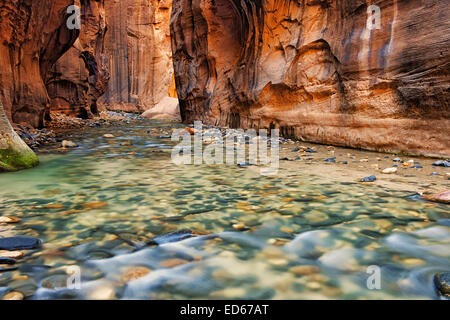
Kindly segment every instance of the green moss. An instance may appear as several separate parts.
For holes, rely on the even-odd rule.
[[[30,168],[38,165],[39,163],[38,157],[36,155],[32,150],[26,150],[23,152],[19,152],[15,151],[11,148],[6,149],[0,149],[0,170],[5,171],[15,171],[21,169]]]

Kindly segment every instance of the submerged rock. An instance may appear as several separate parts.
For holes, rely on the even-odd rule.
[[[16,250],[24,250],[40,248],[42,244],[41,240],[37,238],[26,236],[18,236],[16,237],[12,237],[0,238],[0,250],[7,250],[11,251]]]
[[[78,145],[72,141],[68,140],[63,140],[62,143],[62,147],[65,148],[73,148],[78,147]]]
[[[434,194],[428,195],[424,195],[423,197],[425,200],[443,203],[448,204],[450,204],[450,190],[448,190],[446,191]]]
[[[435,275],[434,278],[434,282],[438,292],[440,295],[445,297],[450,298],[450,272],[446,272],[444,273],[440,273]]]

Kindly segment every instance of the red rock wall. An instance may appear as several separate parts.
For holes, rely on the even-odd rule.
[[[67,115],[75,116],[83,118],[89,118],[98,113],[97,101],[106,91],[109,79],[109,72],[107,69],[107,62],[104,47],[104,40],[107,29],[105,18],[104,1],[83,0],[78,4],[81,9],[81,24],[80,35],[69,51],[64,54],[47,74],[45,81],[51,101],[51,110],[65,113]]]
[[[131,111],[143,111],[153,107],[165,98],[171,95],[169,91],[172,83],[173,71],[171,56],[170,23],[171,0],[122,0],[105,2],[105,7],[108,30],[105,41],[105,47],[111,78],[107,92],[101,99],[101,104],[110,109],[119,109]]]
[[[450,155],[450,141],[447,133],[450,128],[450,27],[450,14],[447,1],[419,0],[261,0],[174,0],[171,24],[175,75],[182,116],[186,123],[198,119],[210,124],[260,128],[278,127],[284,135],[321,143],[386,151],[403,151],[417,154]],[[381,8],[381,29],[367,29],[368,8],[373,3]]]
[[[47,72],[63,53],[67,51],[77,38],[78,30],[69,30],[66,26],[67,15],[66,10],[67,6],[73,4],[73,0],[42,0],[38,1],[24,0],[0,0],[0,98],[3,103],[8,118],[16,123],[25,122],[36,127],[42,127],[44,120],[44,114],[49,105],[49,97],[43,80]]]

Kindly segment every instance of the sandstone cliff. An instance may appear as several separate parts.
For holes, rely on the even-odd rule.
[[[187,123],[199,118],[209,124],[261,128],[278,127],[284,135],[321,143],[387,151],[401,151],[419,154],[450,155],[450,141],[447,134],[450,128],[450,23],[450,13],[446,1],[396,0],[242,0],[238,1],[230,0],[174,0],[171,22],[174,69],[182,117]],[[377,26],[376,13],[368,5],[377,5],[380,9],[380,22]]]
[[[67,6],[74,4],[73,0],[42,0],[38,1],[18,0],[0,0],[0,99],[4,105],[5,111],[9,119],[17,123],[25,122],[35,127],[42,127],[44,120],[44,114],[49,105],[49,97],[44,82],[47,72],[60,57],[65,52],[71,47],[78,35],[78,30],[69,30],[66,26],[66,21],[69,16],[66,12]]]
[[[64,54],[47,74],[44,80],[51,100],[51,110],[62,112],[66,114],[83,118],[89,118],[98,113],[97,99],[106,92],[109,79],[106,57],[104,50],[104,40],[107,29],[105,18],[104,5],[104,1],[86,0],[82,0],[81,3],[74,1],[81,7],[81,24],[80,35],[69,51]]]
[[[173,79],[173,67],[171,57],[170,22],[171,0],[116,0],[105,2],[105,8],[108,30],[105,40],[105,49],[108,61],[108,68],[111,74],[111,79],[106,93],[101,99],[101,103],[110,109],[119,109],[133,111],[144,111],[157,105],[166,98],[176,96],[172,85]]]

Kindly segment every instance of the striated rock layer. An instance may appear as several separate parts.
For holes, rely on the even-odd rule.
[[[450,23],[450,13],[446,1],[420,0],[261,0],[174,0],[171,22],[174,69],[182,118],[186,123],[198,119],[210,124],[249,128],[280,128],[283,135],[315,142],[384,151],[450,156],[450,141],[447,134],[450,128]],[[379,26],[373,9],[368,5],[377,5],[380,9]]]
[[[173,81],[173,66],[171,58],[170,23],[171,0],[112,0],[105,2],[105,7],[108,30],[105,40],[105,47],[111,78],[107,91],[101,99],[101,103],[109,109],[119,109],[131,111],[144,111],[156,106],[167,98],[176,96]]]
[[[104,40],[107,28],[106,25],[104,7],[104,1],[92,0],[82,0],[81,2],[75,1],[81,9],[81,14],[80,35],[69,51],[63,55],[46,75],[45,81],[48,92],[51,99],[51,109],[65,114],[82,118],[89,118],[98,113],[97,101],[106,91],[109,79],[109,75],[104,47]]]

